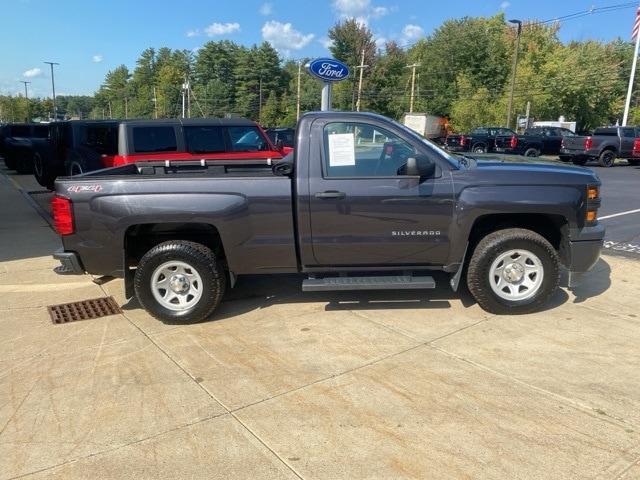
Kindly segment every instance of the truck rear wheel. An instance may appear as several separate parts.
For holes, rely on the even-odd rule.
[[[476,247],[468,265],[467,280],[468,288],[480,306],[488,312],[498,314],[525,314],[535,311],[548,301],[558,288],[560,275],[560,262],[557,252],[547,240],[533,231],[517,228],[495,231],[486,236]]]
[[[523,155],[526,157],[537,157],[540,155],[540,151],[536,148],[532,147],[526,149]]]
[[[53,189],[54,182],[56,178],[64,173],[62,168],[56,159],[54,149],[49,145],[42,145],[37,147],[36,147],[34,155],[34,175],[38,183],[42,186],[49,189]]]
[[[472,151],[475,153],[486,153],[487,149],[487,148],[484,144],[473,145]]]
[[[198,243],[177,240],[161,243],[145,254],[139,263],[135,274],[134,285],[137,298],[145,310],[158,319],[169,324],[180,324],[195,323],[201,321],[211,314],[219,304],[224,293],[226,280],[223,269],[210,249]]]
[[[77,147],[77,148],[70,150],[65,161],[65,171],[68,176],[78,175],[87,172],[104,168],[100,155],[93,149],[86,147]]]
[[[616,157],[616,152],[615,152],[611,150],[604,150],[600,155],[598,159],[598,165],[602,167],[610,167],[614,165]]]

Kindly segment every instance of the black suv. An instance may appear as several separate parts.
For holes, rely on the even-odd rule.
[[[0,154],[3,158],[6,166],[20,174],[29,173],[33,173],[33,144],[35,140],[46,138],[49,132],[49,124],[43,123],[10,123],[0,126]]]
[[[265,131],[266,133],[274,144],[276,146],[280,140],[283,146],[292,150],[294,146],[295,136],[295,128],[275,127],[277,128],[267,128]]]

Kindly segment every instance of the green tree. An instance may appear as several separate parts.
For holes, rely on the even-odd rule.
[[[377,62],[376,47],[371,31],[364,25],[352,18],[342,23],[338,22],[328,32],[328,37],[332,40],[332,44],[329,48],[334,58],[342,62],[348,66],[351,72],[351,81],[342,81],[333,85],[333,108],[337,110],[350,110],[355,109],[356,97],[359,80],[359,67],[363,65],[369,65],[363,73],[363,78],[368,79],[369,75],[367,71],[374,68]],[[361,110],[366,109],[361,106]]]

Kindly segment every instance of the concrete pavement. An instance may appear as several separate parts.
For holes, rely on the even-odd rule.
[[[24,478],[195,479],[372,479],[405,478],[640,479],[640,299],[639,262],[629,257],[604,255],[577,290],[560,289],[546,311],[524,316],[494,316],[483,311],[468,297],[450,292],[443,276],[434,292],[381,292],[301,293],[297,276],[242,277],[210,321],[188,326],[167,326],[147,315],[134,300],[125,300],[120,280],[97,286],[89,276],[55,276],[51,254],[61,243],[36,207],[47,194],[26,195],[20,191],[40,190],[27,176],[15,176],[0,165],[0,479]],[[124,313],[63,324],[52,324],[46,306],[113,295]]]

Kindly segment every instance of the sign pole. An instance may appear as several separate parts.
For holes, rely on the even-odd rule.
[[[321,106],[321,111],[330,111],[332,108],[331,104],[332,90],[332,84],[338,81],[344,80],[349,76],[350,72],[349,68],[344,64],[334,59],[321,58],[310,61],[305,66],[309,74],[322,81]]]
[[[332,89],[332,82],[323,82],[321,102],[321,111],[331,111]]]

